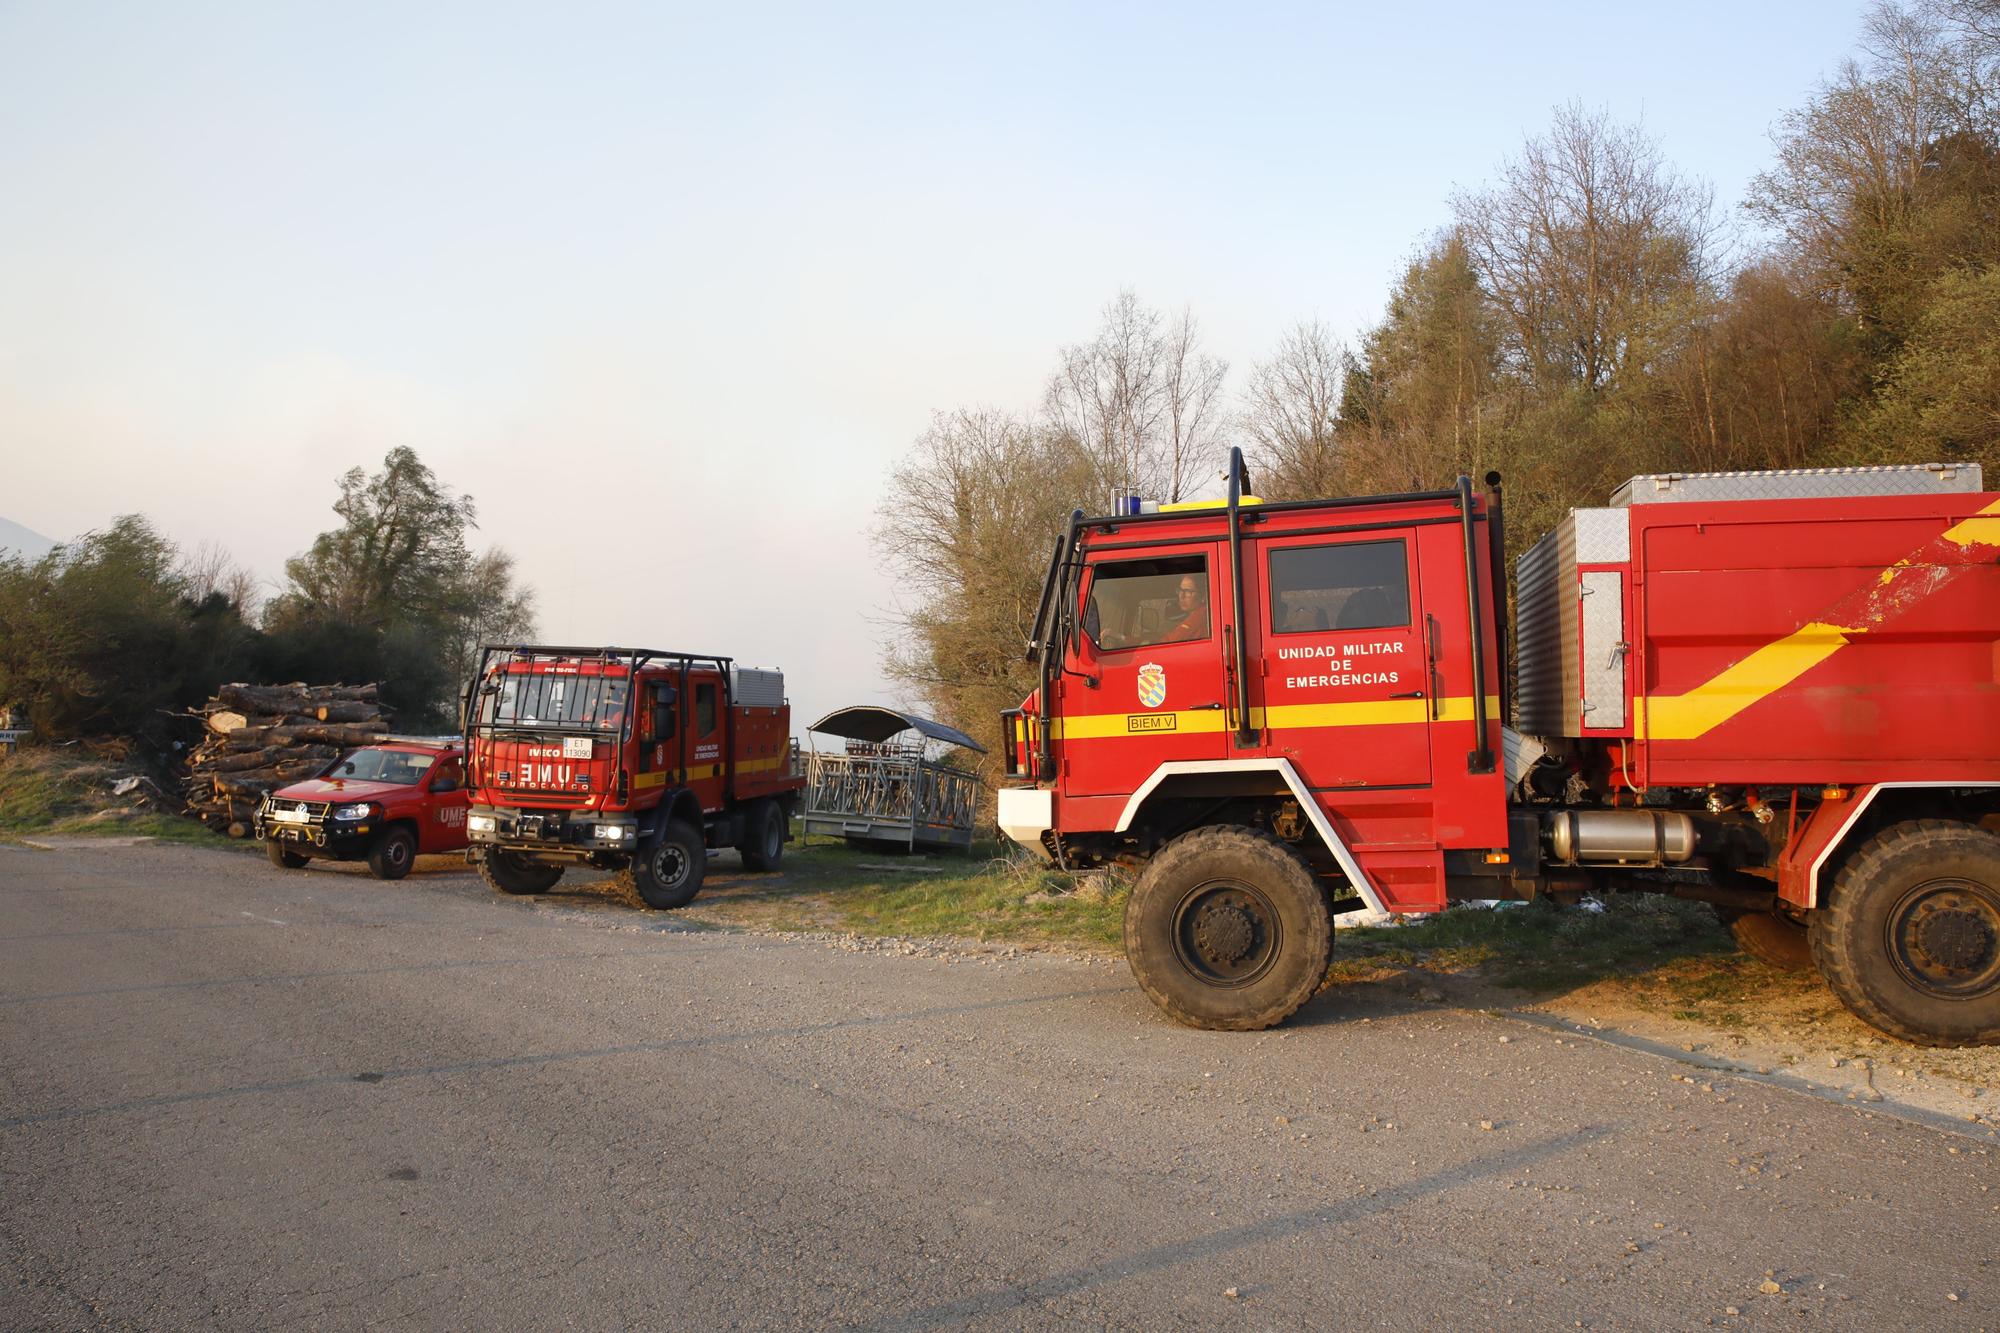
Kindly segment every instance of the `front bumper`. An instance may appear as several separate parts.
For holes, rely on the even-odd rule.
[[[260,813],[253,818],[253,834],[260,840],[281,842],[289,849],[303,855],[338,860],[356,860],[365,858],[374,840],[376,821],[349,822],[320,819],[305,823],[272,821]]]
[[[469,845],[557,858],[599,861],[629,857],[637,845],[639,831],[636,816],[592,811],[546,810],[475,806],[468,811],[466,828]]]
[[[1050,859],[1050,852],[1044,836],[1053,826],[1053,791],[1037,788],[1003,788],[997,794],[997,821],[1003,833],[1014,841],[1046,859]]]

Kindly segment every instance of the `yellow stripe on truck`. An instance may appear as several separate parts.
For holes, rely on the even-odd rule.
[[[1760,648],[1695,689],[1679,696],[1654,695],[1635,700],[1635,736],[1640,739],[1681,740],[1697,738],[1793,681],[1846,645],[1860,630],[1815,622]]]
[[[1969,547],[1975,545],[2000,546],[2000,501],[1996,501],[1976,515],[1961,522],[1943,533],[1944,540],[1961,547]]]
[[[1278,705],[1251,710],[1251,725],[1257,729],[1290,730],[1445,722],[1470,722],[1473,716],[1472,695],[1443,699],[1439,718],[1432,718],[1428,699]],[[1052,721],[1052,737],[1061,741],[1172,734],[1216,734],[1228,729],[1223,710],[1066,715]],[[1499,718],[1499,697],[1489,694],[1487,702],[1488,720]]]

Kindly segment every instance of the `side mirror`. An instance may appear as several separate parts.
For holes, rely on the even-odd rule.
[[[653,735],[660,740],[673,739],[677,732],[677,711],[672,701],[656,703],[653,710]]]

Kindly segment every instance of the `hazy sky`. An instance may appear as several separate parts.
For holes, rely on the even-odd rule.
[[[874,668],[893,591],[868,545],[884,472],[940,407],[1033,405],[1059,345],[1084,339],[1120,286],[1159,306],[1191,305],[1235,380],[1294,321],[1318,316],[1347,336],[1373,320],[1414,245],[1445,220],[1452,188],[1478,185],[1568,98],[1643,124],[1729,208],[1770,156],[1768,129],[1853,47],[1860,3],[1145,5],[858,6],[0,3],[0,514],[58,539],[142,510],[179,542],[218,540],[267,578],[327,525],[338,474],[406,443],[480,506],[482,539],[506,546],[539,593],[547,638],[716,651],[785,669],[801,723],[842,702],[892,697]]]

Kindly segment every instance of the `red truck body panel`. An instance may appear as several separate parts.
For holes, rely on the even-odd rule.
[[[1641,786],[2000,780],[2000,568],[1991,539],[2000,538],[1993,494],[1861,497],[1632,506],[1632,602],[1641,650],[1632,654],[1632,781]]]

